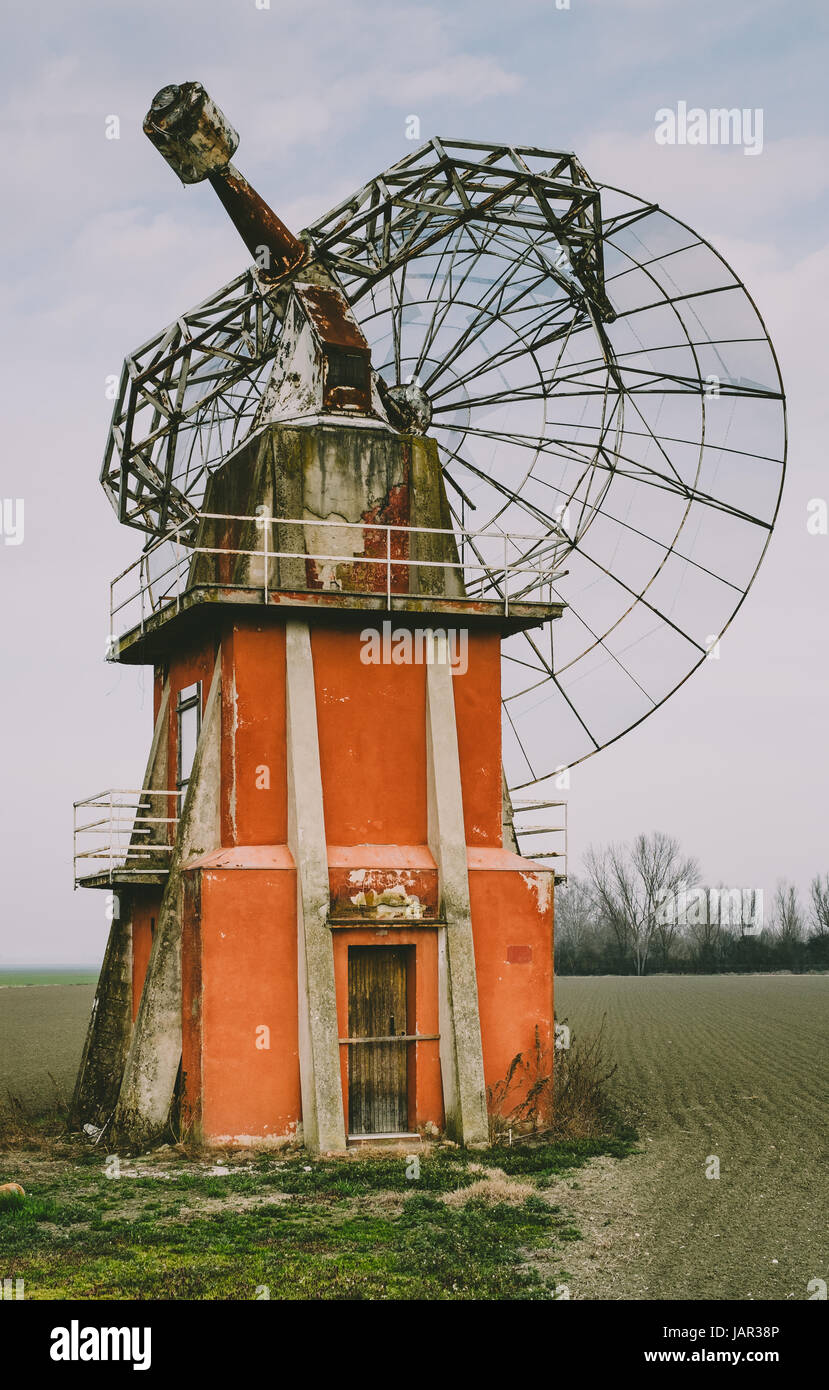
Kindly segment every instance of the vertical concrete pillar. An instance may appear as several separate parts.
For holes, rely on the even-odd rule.
[[[91,1123],[101,1127],[111,1115],[117,1100],[129,1045],[132,1025],[132,986],[133,970],[131,904],[123,893],[119,898],[119,915],[113,917],[108,941],[98,981],[84,1048],[70,1111],[72,1121],[80,1125]]]
[[[113,1142],[119,1140],[134,1147],[146,1146],[161,1135],[167,1125],[181,1058],[182,1019],[181,965],[182,867],[190,859],[220,846],[221,698],[221,653],[218,654],[177,834],[141,1000],[112,1127]]]
[[[327,923],[330,896],[314,678],[309,624],[290,619],[286,624],[287,756],[288,778],[288,842],[296,865],[297,883],[299,1028],[299,1050],[304,1142],[314,1152],[345,1148],[346,1142],[339,1055],[333,944]]]
[[[440,1051],[447,1133],[461,1144],[487,1143],[489,1137],[479,1009],[469,889],[467,856],[452,673],[448,660],[426,665],[427,772],[428,776],[428,835],[430,848],[438,866],[442,911],[447,923],[439,932]]]

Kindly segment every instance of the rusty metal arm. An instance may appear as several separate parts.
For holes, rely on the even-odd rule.
[[[198,82],[167,85],[157,93],[143,124],[145,133],[184,184],[209,181],[265,279],[279,280],[294,270],[307,258],[307,248],[285,225],[230,161],[240,141],[237,133]]]

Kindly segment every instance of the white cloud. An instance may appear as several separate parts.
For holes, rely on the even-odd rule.
[[[469,104],[516,91],[522,86],[522,79],[492,58],[457,54],[438,64],[411,70],[400,70],[384,75],[379,87],[386,99],[412,102],[424,102],[449,95],[458,103]]]
[[[737,146],[657,145],[654,138],[655,122],[636,134],[618,130],[586,132],[578,144],[579,156],[592,179],[622,188],[641,197],[654,200],[668,212],[690,223],[696,230],[704,231],[703,222],[709,227],[739,229],[754,224],[755,219],[789,218],[797,208],[801,213],[829,187],[829,137],[814,135],[768,140],[761,154],[748,159]]]

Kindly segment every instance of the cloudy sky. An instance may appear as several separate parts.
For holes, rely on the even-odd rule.
[[[709,238],[740,273],[762,311],[779,356],[790,405],[789,475],[778,527],[762,570],[722,649],[645,725],[573,772],[570,805],[572,867],[588,845],[659,827],[678,836],[712,882],[770,889],[784,875],[806,890],[814,872],[829,870],[826,604],[829,537],[807,533],[807,501],[827,495],[827,363],[823,320],[829,290],[828,143],[825,78],[829,13],[818,0],[697,0],[575,0],[560,10],[552,0],[457,0],[438,6],[366,0],[152,0],[43,0],[5,7],[1,120],[5,148],[0,295],[4,318],[2,499],[25,499],[24,543],[0,545],[2,799],[0,963],[99,961],[107,934],[103,895],[72,890],[72,801],[110,786],[133,787],[141,777],[151,734],[151,674],[104,663],[109,579],[137,555],[137,534],[119,527],[97,482],[109,415],[104,383],[127,352],[245,267],[245,251],[207,188],[183,189],[141,133],[141,120],[155,91],[168,83],[199,78],[243,135],[237,163],[296,230],[409,151],[405,118],[418,114],[423,137],[439,134],[574,149],[592,176],[654,200]],[[692,106],[762,108],[764,146],[756,158],[737,147],[659,146],[654,139],[656,110],[683,101]],[[120,139],[105,138],[111,116],[120,120]]]

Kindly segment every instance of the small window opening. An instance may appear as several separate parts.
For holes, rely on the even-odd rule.
[[[201,725],[201,681],[179,691],[177,699],[177,787],[180,791],[185,790],[189,783]]]
[[[366,357],[360,354],[340,352],[329,354],[328,363],[327,383],[329,387],[342,386],[350,386],[362,389],[366,389],[368,374],[368,363]]]

